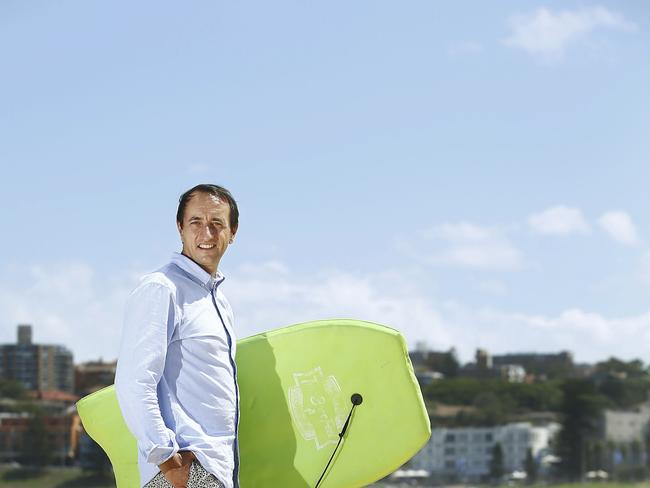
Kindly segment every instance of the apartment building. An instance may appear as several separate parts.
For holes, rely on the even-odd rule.
[[[479,480],[489,475],[493,449],[498,442],[501,446],[503,453],[503,464],[506,472],[523,470],[527,453],[529,448],[534,456],[538,456],[547,451],[552,439],[560,429],[560,424],[553,422],[540,426],[525,421],[490,427],[435,428],[428,443],[409,463],[409,468],[426,470],[435,478],[449,479],[456,478],[471,480]]]
[[[44,391],[57,390],[72,393],[74,389],[74,369],[72,352],[63,346],[59,345],[51,345],[33,344],[32,339],[32,325],[22,324],[17,327],[17,344],[0,344],[0,378],[19,381],[26,389]]]

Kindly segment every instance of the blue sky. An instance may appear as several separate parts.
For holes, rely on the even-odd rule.
[[[240,203],[241,227],[237,240],[221,263],[242,336],[301,321],[342,316],[378,321],[402,330],[412,346],[422,340],[435,349],[456,348],[464,361],[480,346],[494,352],[571,350],[581,362],[613,356],[644,359],[650,334],[650,255],[647,196],[650,115],[649,10],[644,2],[322,2],[35,2],[6,1],[0,5],[0,149],[3,237],[0,243],[0,342],[14,342],[16,323],[33,322],[36,341],[69,344],[78,360],[117,355],[124,298],[141,274],[158,267],[180,246],[173,219],[179,193],[199,182],[215,182],[230,188]]]

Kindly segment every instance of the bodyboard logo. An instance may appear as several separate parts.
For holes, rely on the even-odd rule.
[[[335,377],[331,375],[325,376],[319,366],[309,371],[293,373],[294,385],[287,390],[291,416],[300,433],[305,440],[313,440],[319,450],[329,444],[335,444],[338,440],[338,435],[344,424],[346,416],[345,404],[341,389]]]

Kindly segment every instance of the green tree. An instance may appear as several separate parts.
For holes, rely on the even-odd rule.
[[[440,370],[446,377],[452,378],[457,376],[460,368],[460,365],[457,358],[455,349],[453,348],[448,351],[444,357]]]
[[[524,466],[525,471],[527,475],[527,483],[532,484],[536,482],[538,473],[538,466],[536,461],[533,455],[531,448],[528,448],[526,454]]]
[[[503,477],[504,471],[504,458],[503,451],[502,447],[500,443],[496,443],[493,447],[491,452],[490,467],[490,475],[491,479],[495,481],[499,481]]]
[[[621,408],[629,408],[639,404],[645,402],[650,388],[650,379],[634,377],[628,378],[624,378],[613,376],[608,376],[598,381],[598,391],[608,399],[612,405]]]
[[[488,392],[481,392],[476,397],[474,401],[474,406],[479,409],[484,425],[493,426],[505,422],[506,418],[505,418],[502,398],[494,393]]]
[[[588,467],[591,470],[605,470],[607,467],[605,458],[607,449],[602,441],[596,441],[591,443],[592,459],[592,465]]]
[[[22,458],[24,463],[39,470],[42,469],[52,461],[52,445],[43,412],[37,408],[33,408],[28,425],[23,437],[22,452]]]
[[[642,446],[640,440],[633,440],[630,444],[630,463],[634,465],[642,465]]]
[[[0,379],[0,398],[10,398],[12,399],[21,400],[25,398],[25,390],[23,386],[20,382],[13,380],[4,380]]]
[[[598,420],[607,401],[603,396],[598,394],[593,383],[587,380],[579,380],[573,379],[565,381],[562,388],[564,396],[562,407],[563,421],[559,437],[558,448],[562,461],[561,468],[565,475],[572,481],[578,481],[586,469],[587,447],[590,440],[594,435]]]
[[[642,361],[638,359],[626,362],[611,356],[607,361],[603,361],[596,364],[596,369],[598,372],[615,373],[624,373],[627,377],[631,378],[648,377],[648,373]]]

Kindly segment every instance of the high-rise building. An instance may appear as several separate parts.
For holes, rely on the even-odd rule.
[[[27,324],[19,324],[17,330],[17,343],[0,345],[0,378],[19,381],[26,389],[45,391],[56,390],[73,393],[74,389],[74,369],[72,352],[60,345],[44,345],[32,343],[32,326]]]

